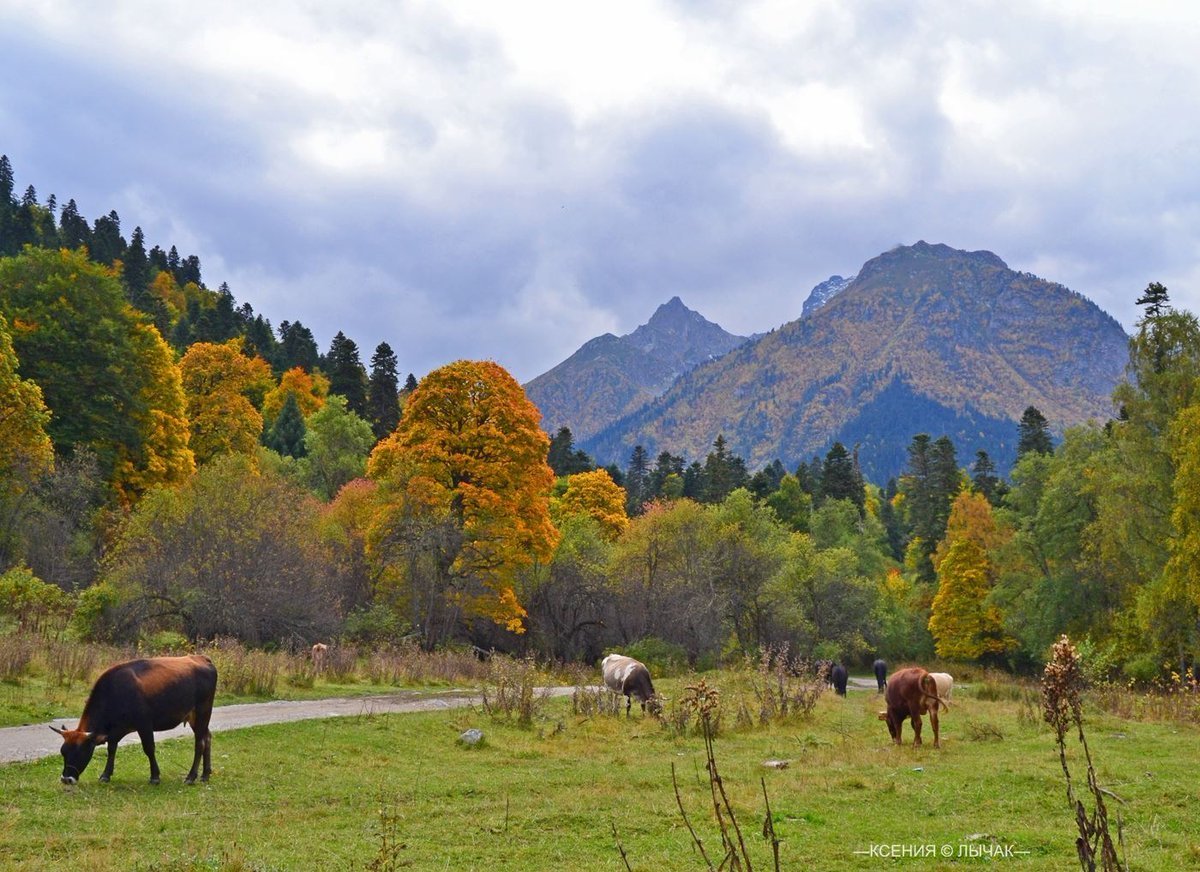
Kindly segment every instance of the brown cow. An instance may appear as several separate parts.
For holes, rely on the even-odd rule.
[[[318,642],[313,645],[311,651],[311,655],[314,671],[318,674],[323,673],[328,647],[326,644]]]
[[[940,748],[938,712],[940,706],[948,706],[938,696],[937,685],[931,674],[921,667],[910,667],[896,672],[887,679],[885,694],[886,710],[878,714],[879,719],[885,721],[896,745],[902,744],[902,727],[905,719],[910,719],[915,733],[914,746],[921,745],[922,715],[928,713],[934,734],[934,748]]]
[[[64,739],[60,752],[65,764],[60,780],[65,784],[75,784],[89,763],[97,746],[107,743],[107,762],[99,780],[106,783],[112,775],[118,743],[127,734],[137,732],[150,765],[150,784],[159,784],[160,776],[154,745],[154,732],[171,729],[186,721],[196,736],[194,759],[185,783],[194,784],[200,762],[203,757],[202,781],[207,781],[211,773],[211,734],[209,728],[217,681],[217,670],[205,654],[132,660],[112,666],[99,677],[90,693],[77,727],[73,730],[50,727]]]

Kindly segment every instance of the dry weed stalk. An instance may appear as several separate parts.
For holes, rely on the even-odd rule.
[[[1102,872],[1127,872],[1128,867],[1119,859],[1110,832],[1104,796],[1108,792],[1099,786],[1083,727],[1081,695],[1084,683],[1079,655],[1067,636],[1063,635],[1053,647],[1052,656],[1045,669],[1042,683],[1043,717],[1055,731],[1061,765],[1066,779],[1068,803],[1074,806],[1079,836],[1076,840],[1077,853],[1084,872],[1096,872],[1098,859]],[[1082,800],[1076,798],[1066,756],[1065,737],[1072,728],[1076,729],[1087,763],[1087,786],[1095,801],[1095,809],[1089,817]],[[1118,840],[1122,845],[1120,819],[1118,814]]]

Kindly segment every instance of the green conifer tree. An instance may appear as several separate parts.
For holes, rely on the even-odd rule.
[[[294,394],[288,393],[285,401],[273,425],[268,432],[264,434],[264,445],[282,455],[298,458],[304,456],[306,452],[305,446],[306,426]]]
[[[368,382],[367,417],[377,440],[385,438],[394,431],[400,420],[398,365],[397,357],[388,343],[382,341],[377,347],[371,359],[371,371]]]

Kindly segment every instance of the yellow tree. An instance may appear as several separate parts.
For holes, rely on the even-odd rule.
[[[45,429],[51,416],[43,401],[41,389],[33,381],[22,379],[18,373],[18,360],[12,344],[6,319],[0,314],[0,497],[16,495],[23,491],[36,476],[50,468],[53,462],[53,447]]]
[[[1010,531],[998,525],[991,504],[983,494],[963,490],[953,501],[944,538],[935,551],[933,561],[935,571],[953,543],[961,541],[970,541],[977,545],[986,553],[990,553],[996,548],[1006,543],[1011,537]]]
[[[133,410],[142,439],[136,447],[121,446],[117,461],[114,484],[124,501],[131,504],[154,485],[176,486],[185,482],[195,471],[194,455],[189,446],[190,434],[180,368],[175,362],[173,353],[155,327],[140,323],[134,329],[130,339],[142,364],[141,402]]]
[[[257,449],[264,421],[255,404],[274,383],[269,365],[259,357],[247,357],[243,352],[243,340],[238,338],[219,344],[201,342],[193,344],[180,362],[183,386],[187,400],[187,413],[191,428],[191,447],[197,463],[202,464],[222,454],[253,454]]]
[[[1176,650],[1182,672],[1187,652],[1186,643],[1195,631],[1196,612],[1200,604],[1200,454],[1200,403],[1185,407],[1175,415],[1168,430],[1170,453],[1175,465],[1171,519],[1173,534],[1168,542],[1169,554],[1160,583],[1147,585],[1139,603],[1139,615],[1148,634],[1158,637]]]
[[[955,659],[974,660],[986,654],[999,654],[1009,649],[1013,643],[1004,635],[1000,610],[986,601],[992,585],[992,565],[986,551],[974,541],[964,538],[953,542],[943,556],[938,568],[938,590],[933,600],[929,626],[938,656]]]
[[[299,367],[295,367],[283,373],[277,386],[266,394],[263,401],[262,414],[265,426],[271,427],[285,404],[288,395],[294,396],[302,417],[306,419],[323,406],[329,390],[329,380],[320,373],[310,373]]]
[[[609,541],[613,541],[628,528],[629,521],[626,511],[626,491],[614,482],[607,470],[598,469],[567,476],[565,490],[552,506],[553,512],[558,519],[586,515],[597,522],[604,537]]]
[[[372,451],[367,475],[379,483],[380,508],[367,540],[371,556],[408,594],[413,620],[429,646],[449,635],[458,617],[485,617],[515,632],[523,632],[524,610],[512,590],[516,571],[551,556],[558,537],[547,510],[554,476],[546,461],[549,440],[539,427],[540,414],[511,375],[495,362],[457,361],[429,374],[408,399],[398,428]]]

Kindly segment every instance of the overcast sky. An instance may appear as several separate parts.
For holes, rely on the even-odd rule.
[[[300,320],[313,330],[323,351],[339,329],[358,343],[365,363],[380,340],[392,344],[404,372],[423,373],[456,358],[493,358],[526,382],[603,332],[628,333],[673,295],[735,333],[766,331],[797,317],[810,287],[833,274],[852,275],[864,261],[899,243],[926,241],[995,252],[1011,266],[1059,282],[1090,297],[1130,329],[1139,314],[1132,302],[1150,280],[1165,282],[1176,305],[1200,312],[1200,14],[1192,2],[1077,2],[619,2],[395,2],[0,0],[0,149],[14,165],[17,186],[75,201],[89,219],[117,210],[126,238],[140,224],[149,242],[200,256],[206,285],[228,282],[236,297],[273,321]]]

